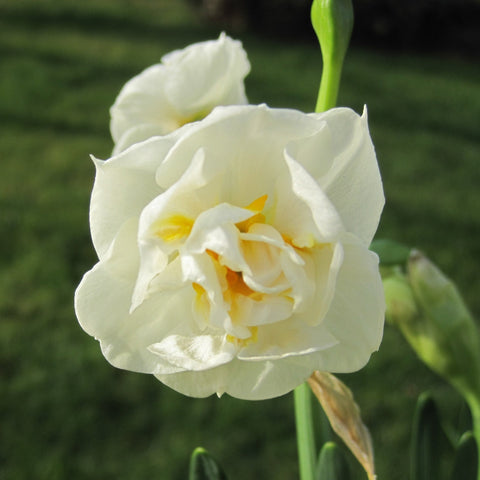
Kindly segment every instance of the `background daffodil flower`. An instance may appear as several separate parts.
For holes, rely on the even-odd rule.
[[[111,119],[110,126],[112,137],[115,143],[114,153],[118,153],[133,144],[156,135],[165,135],[185,124],[205,118],[217,105],[238,105],[248,103],[244,86],[244,79],[250,70],[250,63],[240,41],[234,40],[222,33],[217,40],[202,42],[190,45],[184,49],[171,52],[163,57],[161,63],[151,66],[130,80],[124,85],[110,110]]]

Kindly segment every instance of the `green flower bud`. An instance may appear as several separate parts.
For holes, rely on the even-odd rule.
[[[312,4],[311,13],[311,18],[312,24],[319,41],[323,60],[323,68],[321,85],[317,102],[316,112],[325,111],[335,106],[337,97],[343,63],[348,47],[353,27],[353,9],[351,0],[314,0]]]
[[[399,269],[388,270],[382,269],[383,284],[386,303],[386,321],[402,328],[403,323],[409,323],[415,321],[419,315],[417,304],[407,278]]]
[[[408,279],[420,313],[419,317],[413,322],[404,322],[399,326],[409,342],[421,359],[431,368],[449,381],[465,396],[476,395],[480,394],[480,334],[470,313],[453,282],[444,275],[437,267],[418,251],[412,251],[408,263]]]
[[[340,57],[342,62],[346,53],[350,39],[353,27],[353,9],[351,0],[314,0],[312,4],[311,13],[312,24],[319,40],[323,55],[327,57]]]

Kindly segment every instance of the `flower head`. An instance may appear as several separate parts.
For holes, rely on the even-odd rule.
[[[250,64],[240,42],[232,39],[223,33],[217,40],[203,42],[191,45],[182,50],[174,51],[164,56],[161,63],[151,66],[125,84],[110,111],[111,115],[110,130],[116,145],[113,153],[118,153],[133,144],[156,135],[166,135],[185,124],[205,118],[217,105],[247,104],[243,80],[250,70]]]
[[[238,398],[261,399],[283,395],[307,379],[314,370],[348,372],[361,368],[380,344],[383,329],[384,301],[377,256],[368,249],[379,220],[384,201],[381,181],[365,115],[360,117],[348,109],[335,109],[319,115],[260,106],[217,107],[204,121],[189,124],[167,136],[148,139],[105,161],[95,160],[97,172],[91,203],[91,232],[100,262],[84,277],[76,293],[76,313],[83,328],[99,340],[106,359],[119,368],[153,374],[164,383],[185,394],[198,397],[227,393]]]

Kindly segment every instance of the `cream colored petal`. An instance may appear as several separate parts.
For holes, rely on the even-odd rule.
[[[285,152],[285,161],[289,170],[289,176],[281,178],[277,185],[277,201],[274,216],[272,220],[274,226],[285,235],[289,237],[295,246],[311,248],[316,244],[334,241],[344,229],[341,219],[329,199],[316,182],[300,164],[291,158]]]
[[[337,290],[337,278],[344,261],[344,253],[343,246],[339,243],[331,245],[326,245],[320,248],[316,248],[310,253],[313,266],[313,271],[311,275],[313,276],[316,290],[313,296],[313,300],[309,307],[301,311],[301,316],[306,324],[311,325],[317,325],[323,322],[328,313]]]
[[[200,286],[205,296],[205,300],[208,304],[207,312],[197,312],[197,324],[205,329],[212,329],[212,331],[222,332],[237,338],[247,338],[251,336],[251,332],[245,325],[233,321],[230,313],[231,305],[224,300],[223,292],[226,287],[222,282],[225,274],[224,269],[219,263],[214,261],[209,255],[182,255],[181,260],[183,277],[185,282],[193,285]],[[207,316],[202,323],[202,315],[206,314]],[[194,307],[198,308],[195,303]]]
[[[239,233],[234,224],[244,221],[254,215],[254,213],[246,209],[233,206],[225,203],[222,203],[200,214],[196,220],[191,233],[185,244],[184,251],[195,254],[200,254],[209,250],[218,254],[221,263],[236,271],[245,270],[249,270],[242,253],[240,249],[239,240]]]
[[[108,249],[120,226],[130,218],[139,216],[141,211],[149,202],[163,191],[155,181],[155,172],[163,158],[175,142],[175,135],[166,137],[156,138],[134,146],[121,154],[105,161],[94,159],[96,174],[90,205],[90,225],[93,243],[100,260]]]
[[[85,331],[100,341],[103,353],[110,363],[119,368],[146,373],[170,373],[179,370],[167,364],[146,349],[156,339],[160,340],[169,334],[181,334],[187,331],[195,333],[196,329],[191,310],[193,294],[190,289],[179,289],[174,292],[170,291],[162,295],[157,295],[145,303],[132,314],[129,314],[130,300],[133,290],[133,281],[139,260],[135,247],[137,227],[134,219],[123,225],[103,260],[84,276],[75,294],[75,311],[80,324]]]
[[[169,118],[175,118],[177,114],[176,110],[171,104],[164,91],[164,85],[168,77],[168,71],[164,65],[157,64],[146,69],[138,75],[134,77],[126,83],[120,92],[110,110],[111,119],[110,126],[112,137],[117,143],[125,133],[133,127],[144,124],[161,125]]]
[[[276,360],[289,357],[307,355],[328,349],[339,343],[338,339],[334,337],[324,325],[320,325],[313,327],[306,325],[294,315],[282,322],[265,324],[259,327],[257,332],[256,341],[249,343],[239,351],[238,358],[249,361]]]
[[[242,244],[242,252],[248,265],[248,271],[244,271],[243,278],[248,286],[255,291],[270,294],[283,292],[291,286],[285,277],[284,278],[280,257],[282,252],[279,248],[260,242],[243,241]]]
[[[217,186],[213,179],[222,173],[220,165],[217,169],[213,164],[207,162],[203,148],[198,148],[190,159],[180,179],[173,185],[147,205],[141,212],[139,230],[139,239],[154,238],[158,241],[162,241],[166,250],[179,247],[175,241],[174,247],[170,247],[172,239],[158,234],[158,229],[164,221],[168,221],[174,215],[180,215],[194,222],[200,214],[218,203],[218,191]]]
[[[272,323],[281,322],[291,317],[293,308],[292,301],[285,297],[274,295],[264,295],[258,300],[246,296],[238,295],[235,301],[236,311],[244,326],[252,326],[256,327]],[[237,338],[248,338],[252,335],[249,330],[247,336]]]
[[[169,256],[183,246],[187,239],[198,215],[213,202],[213,198],[216,196],[214,188],[204,188],[209,182],[209,172],[205,172],[205,156],[203,150],[199,149],[195,154],[187,170],[177,183],[169,189],[154,199],[144,208],[140,215],[138,241],[140,252],[141,263],[132,300],[132,311],[140,305],[147,296],[151,280],[166,267]]]
[[[302,259],[303,265],[291,261],[291,257],[282,252],[280,259],[283,273],[290,287],[288,295],[293,301],[293,311],[296,313],[302,312],[311,305],[316,289],[314,269],[313,261],[310,255],[304,255],[304,259],[299,255]],[[319,286],[319,290],[321,291],[322,286]]]
[[[154,376],[164,384],[182,394],[196,398],[202,398],[207,397],[216,393],[222,395],[225,391],[224,386],[228,384],[230,375],[232,370],[231,366],[232,362],[230,362],[211,369],[200,371],[189,371],[173,374],[157,374]]]
[[[147,348],[160,358],[176,367],[191,371],[200,371],[214,368],[231,361],[235,357],[236,350],[232,344],[226,340],[224,335],[199,335],[190,337],[186,337],[178,335],[170,335],[160,342],[151,345]]]
[[[378,350],[383,333],[385,305],[381,280],[378,269],[378,257],[361,244],[352,242],[348,243],[343,241],[344,259],[336,280],[335,294],[324,321],[324,324],[339,342],[336,346],[321,352],[317,355],[315,369],[337,373],[343,373],[355,371],[363,367],[367,362],[374,351]]]
[[[285,240],[279,232],[275,228],[268,224],[260,223],[253,223],[245,234],[243,231],[239,236],[242,241],[262,243],[277,247],[283,251],[290,259],[294,263],[300,265],[304,265],[304,261],[291,245],[287,244]]]
[[[351,232],[361,239],[365,245],[369,245],[377,228],[382,210],[385,202],[381,178],[374,148],[369,132],[366,111],[361,118],[349,109],[334,109],[324,115],[332,135],[334,161],[331,169],[317,180],[339,213],[347,231]]]
[[[176,182],[188,165],[188,160],[201,144],[205,149],[207,157],[212,163],[227,165],[230,179],[225,184],[223,201],[239,206],[246,205],[265,194],[273,193],[273,186],[278,176],[286,172],[283,152],[286,145],[293,140],[307,137],[318,131],[323,122],[301,112],[293,110],[271,109],[264,105],[248,105],[244,106],[216,107],[209,116],[192,126],[172,151],[157,173],[157,181],[165,188]]]
[[[285,148],[285,153],[287,157],[293,159],[302,165],[309,173],[313,178],[317,179],[328,173],[334,161],[334,149],[332,135],[331,131],[326,120],[324,120],[322,115],[318,115],[319,119],[315,123],[317,129],[313,134],[290,141]]]
[[[165,135],[175,129],[173,128],[167,128],[161,125],[155,124],[144,124],[134,126],[126,130],[119,138],[115,144],[112,152],[112,156],[116,156],[129,147],[135,144],[149,139],[153,137]]]
[[[236,360],[216,368],[200,372],[186,372],[170,375],[155,375],[159,380],[179,392],[194,397],[206,397],[213,394],[221,395],[226,394],[236,398],[248,400],[260,400],[277,397],[286,394],[306,380],[313,372],[301,364],[296,363],[296,357],[273,361],[262,361],[256,362]]]
[[[183,115],[187,116],[207,109],[208,113],[213,107],[230,103],[247,103],[243,87],[243,80],[250,70],[250,66],[246,54],[239,41],[235,41],[223,34],[217,40],[198,43],[179,51],[173,52],[163,57],[162,61],[168,70],[168,77],[165,83],[165,92],[169,99]]]

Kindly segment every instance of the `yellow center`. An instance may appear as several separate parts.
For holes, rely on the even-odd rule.
[[[248,232],[250,226],[256,223],[265,223],[265,215],[261,213],[265,206],[268,197],[267,193],[255,200],[246,207],[244,208],[257,213],[246,220],[243,221],[236,224],[237,228],[242,232]]]
[[[261,300],[262,294],[252,289],[245,283],[242,272],[233,270],[221,264],[218,253],[207,249],[206,252],[214,261],[218,267],[218,271],[224,272],[224,276],[226,287],[223,296],[226,303],[230,305],[229,313],[233,322],[239,316],[237,301],[240,296],[249,297],[255,300]],[[236,224],[237,228],[242,232],[246,232],[254,223],[265,223],[265,217],[262,213],[269,195],[263,195],[252,202],[244,208],[256,213],[252,217]],[[195,299],[195,308],[207,319],[210,308],[207,293],[204,287],[194,282],[192,286],[196,294]],[[174,236],[176,240],[185,234],[188,235],[189,231],[189,223],[176,217],[173,219],[171,218],[169,223],[164,226],[162,232],[167,232],[169,236]],[[225,339],[239,347],[243,347],[257,340],[258,332],[258,327],[254,326],[247,327],[251,334],[249,338],[244,339],[228,334]]]
[[[175,242],[186,238],[190,233],[194,224],[194,220],[179,214],[175,214],[158,221],[153,225],[155,235],[165,242]]]

